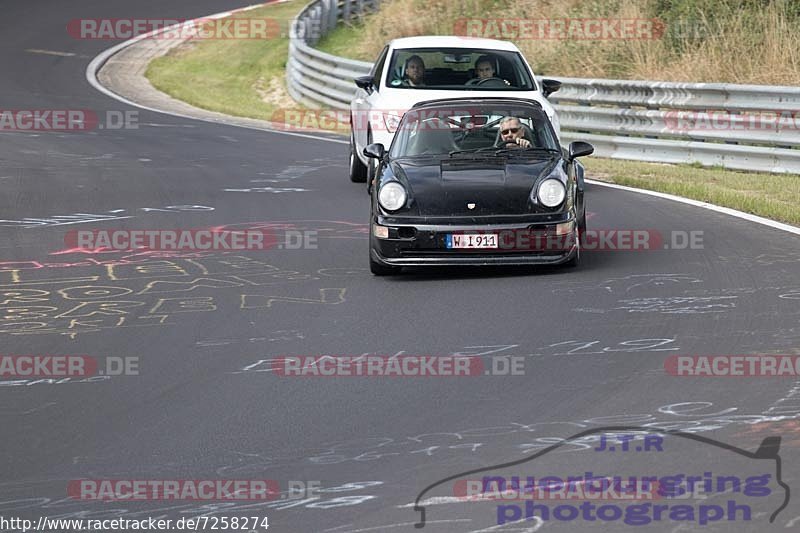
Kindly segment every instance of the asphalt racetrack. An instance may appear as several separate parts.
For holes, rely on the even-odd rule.
[[[367,267],[368,198],[362,185],[347,180],[347,144],[207,123],[133,108],[97,92],[84,78],[87,64],[114,41],[72,39],[64,26],[74,18],[197,17],[246,5],[243,1],[6,0],[0,9],[0,94],[4,109],[84,109],[97,113],[138,111],[138,129],[0,132],[0,335],[2,355],[77,355],[137,363],[127,372],[59,379],[2,376],[0,383],[0,514],[4,518],[134,519],[241,518],[239,530],[266,531],[242,520],[268,517],[269,531],[349,533],[416,530],[421,514],[412,507],[418,497],[425,508],[425,532],[546,531],[787,531],[800,529],[800,502],[787,497],[800,489],[800,377],[680,377],[666,371],[670,355],[800,354],[800,236],[664,199],[593,185],[586,187],[590,230],[648,230],[663,240],[658,249],[585,251],[580,268],[485,268],[413,270],[401,276],[373,277]],[[531,500],[469,501],[450,477],[476,470],[460,479],[530,477],[683,475],[709,480],[712,489],[694,498],[644,498],[651,522],[634,526],[629,501],[536,501],[558,516],[526,519]],[[315,238],[307,246],[196,254],[96,253],[70,249],[68,232],[75,230],[274,227]],[[466,355],[481,359],[486,374],[440,377],[283,376],[268,361],[282,356],[323,355]],[[73,489],[80,480],[272,480],[281,490],[270,500],[83,499]],[[626,450],[603,448],[597,428],[623,426],[616,433],[640,436]],[[642,446],[652,427],[686,433],[663,433],[657,446]],[[779,457],[769,445],[756,456],[763,438],[781,436]],[[723,475],[739,479],[717,490],[716,478]],[[652,515],[655,504],[684,507]],[[6,522],[0,531],[21,531]],[[536,456],[526,463],[496,466]]]

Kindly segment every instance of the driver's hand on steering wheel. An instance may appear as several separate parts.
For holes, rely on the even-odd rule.
[[[515,144],[520,146],[521,147],[527,148],[531,146],[531,142],[523,137],[520,137],[513,140],[510,140],[505,143],[508,144]]]

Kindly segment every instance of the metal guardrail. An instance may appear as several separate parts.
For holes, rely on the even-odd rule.
[[[353,78],[369,74],[371,63],[343,58],[322,52],[313,48],[320,38],[335,28],[339,22],[347,23],[369,12],[376,11],[381,0],[315,0],[306,6],[293,21],[293,37],[290,42],[287,66],[287,87],[292,98],[310,107],[329,107],[337,109],[349,109],[349,104],[355,92]]]
[[[560,117],[562,141],[583,140],[594,144],[597,156],[655,162],[690,163],[744,170],[800,174],[800,87],[763,86],[708,83],[683,83],[573,78],[556,78],[563,83],[561,89],[549,97]],[[355,91],[354,78],[368,74],[373,64],[323,53],[313,48],[320,38],[342,21],[347,21],[378,8],[379,0],[315,0],[306,6],[294,21],[296,38],[291,39],[287,67],[287,86],[294,99],[310,107],[325,107],[347,110]]]
[[[595,154],[606,157],[656,162],[685,163],[698,162],[706,166],[721,166],[726,168],[781,173],[800,173],[800,87],[791,87],[698,83],[681,83],[571,78],[558,78],[563,84],[560,91],[550,96],[561,122],[562,141],[585,140],[595,145]]]

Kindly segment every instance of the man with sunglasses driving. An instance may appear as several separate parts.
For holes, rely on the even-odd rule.
[[[499,129],[499,136],[497,144],[502,147],[527,148],[531,146],[531,141],[525,137],[526,132],[525,128],[518,118],[514,117],[506,117],[500,122]]]

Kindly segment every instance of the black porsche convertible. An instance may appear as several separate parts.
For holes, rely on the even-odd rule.
[[[403,266],[446,265],[492,265],[559,264],[576,265],[580,256],[580,237],[586,226],[583,168],[576,158],[591,154],[594,148],[586,142],[572,142],[566,149],[561,146],[550,122],[539,104],[529,99],[456,99],[421,102],[404,114],[388,153],[381,143],[365,146],[364,155],[378,160],[377,176],[369,185],[371,197],[370,242],[370,270],[375,275],[397,274]]]

